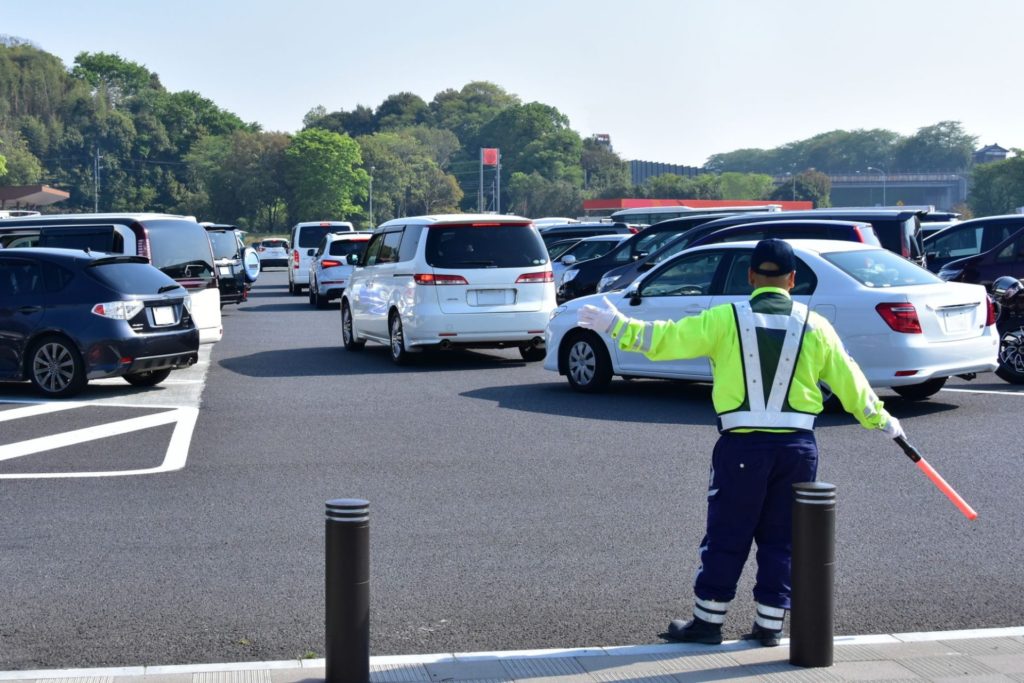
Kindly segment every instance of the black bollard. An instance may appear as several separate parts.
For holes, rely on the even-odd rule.
[[[827,667],[833,665],[835,530],[836,486],[821,482],[794,483],[792,558],[792,602],[790,630],[790,664],[803,667]]]
[[[325,543],[326,650],[325,677],[327,683],[369,683],[369,554],[368,501],[359,499],[334,499],[326,502]]]

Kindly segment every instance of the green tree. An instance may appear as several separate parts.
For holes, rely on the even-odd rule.
[[[112,105],[119,106],[128,98],[148,88],[163,89],[157,77],[141,65],[124,59],[118,55],[101,52],[96,53],[80,52],[75,59],[75,65],[71,72],[72,77],[83,80],[96,91],[104,91],[109,98]]]
[[[996,215],[1012,213],[1019,207],[1024,205],[1024,157],[1021,150],[1015,150],[1016,156],[1001,161],[976,165],[972,171],[972,182],[968,200],[968,204],[972,213],[977,216]]]
[[[421,97],[409,92],[401,92],[389,96],[379,105],[374,115],[377,131],[392,128],[399,128],[417,125],[426,122],[429,112],[427,104]]]
[[[448,89],[437,93],[429,105],[430,121],[435,128],[451,130],[464,145],[477,144],[480,129],[505,109],[520,104],[519,98],[507,92],[499,86],[486,81],[476,81],[465,84],[460,90]],[[475,153],[476,149],[470,148],[469,153]]]
[[[902,141],[896,148],[893,168],[888,170],[915,171],[960,171],[969,168],[977,142],[977,137],[966,133],[959,121],[943,121],[937,124],[919,129],[914,135]]]
[[[582,205],[582,195],[579,187],[564,180],[550,180],[535,171],[528,174],[521,172],[514,172],[509,179],[508,194],[510,198],[508,212],[520,215],[534,217],[554,215],[579,215]]]
[[[360,167],[362,163],[360,147],[350,136],[314,128],[297,133],[285,151],[284,175],[289,191],[289,214],[293,220],[337,220],[362,211],[354,202],[365,197],[369,181],[368,174]]]
[[[772,176],[765,174],[728,172],[721,174],[719,181],[719,191],[723,199],[750,200],[767,199],[774,190],[774,184]]]
[[[582,140],[581,166],[584,174],[584,186],[586,193],[590,196],[596,196],[612,188],[624,188],[629,186],[631,182],[629,167],[617,154],[606,146],[597,142],[592,138]]]
[[[813,202],[816,208],[826,208],[831,206],[830,200],[831,182],[827,174],[811,169],[798,174],[775,188],[775,191],[771,194],[770,199],[778,201],[785,201],[792,200]]]

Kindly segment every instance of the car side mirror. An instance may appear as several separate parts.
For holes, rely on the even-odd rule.
[[[655,264],[652,262],[646,262],[638,265],[638,272],[645,272],[653,268]]]
[[[561,258],[561,263],[567,266],[575,264],[577,260],[574,255],[566,255]]]
[[[636,261],[644,258],[648,256],[649,252],[642,251],[637,253],[632,256],[633,260]]]
[[[625,297],[628,297],[629,305],[632,306],[638,306],[642,302],[642,298],[638,290],[633,290],[626,293]]]
[[[307,250],[307,255],[310,256],[314,256],[316,251],[316,250],[311,248]]]
[[[348,264],[356,266],[360,265],[360,255],[355,253],[347,254],[346,260]]]

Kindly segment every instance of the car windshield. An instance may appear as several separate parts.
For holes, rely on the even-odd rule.
[[[425,254],[428,265],[439,268],[483,268],[540,266],[549,263],[547,250],[534,229],[527,225],[500,224],[481,226],[457,225],[429,226]]]
[[[865,286],[873,288],[935,284],[943,282],[937,276],[909,261],[887,250],[858,250],[821,254],[824,258]]]
[[[351,254],[362,254],[365,250],[368,240],[338,240],[331,243],[328,251],[329,255],[336,256],[347,256]]]
[[[552,260],[556,259],[566,252],[569,249],[579,243],[580,240],[576,239],[569,239],[549,244],[548,249],[549,255]]]
[[[331,226],[304,226],[298,230],[298,235],[297,240],[299,248],[308,248],[317,247],[320,243],[325,235],[332,231]]]
[[[150,243],[150,257],[152,264],[171,277],[178,279],[208,279],[213,277],[215,272],[213,263],[211,245],[204,228],[197,223],[184,220],[146,221],[145,227]]]
[[[562,255],[571,255],[575,257],[577,261],[581,261],[599,257],[607,253],[619,243],[615,240],[596,240],[592,241],[582,241],[573,246],[569,249],[562,253]]]
[[[234,232],[220,231],[207,231],[213,248],[215,258],[220,259],[233,259],[237,257],[238,248],[236,238]]]
[[[146,263],[124,262],[101,262],[89,266],[87,271],[89,275],[110,288],[120,293],[127,294],[155,294],[180,287],[177,283],[159,270]]]

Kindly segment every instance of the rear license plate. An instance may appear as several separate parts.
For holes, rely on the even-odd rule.
[[[159,326],[166,325],[171,325],[176,322],[174,308],[169,306],[163,306],[159,307],[153,307],[152,309],[154,324]]]
[[[970,308],[961,310],[944,312],[944,319],[946,331],[948,333],[962,332],[967,330],[970,326],[972,316]]]
[[[514,303],[514,297],[510,290],[499,289],[501,290],[476,290],[471,293],[471,304],[480,306],[503,305]]]
[[[231,267],[227,266],[219,266],[219,272],[221,276],[230,277],[233,273]]]

